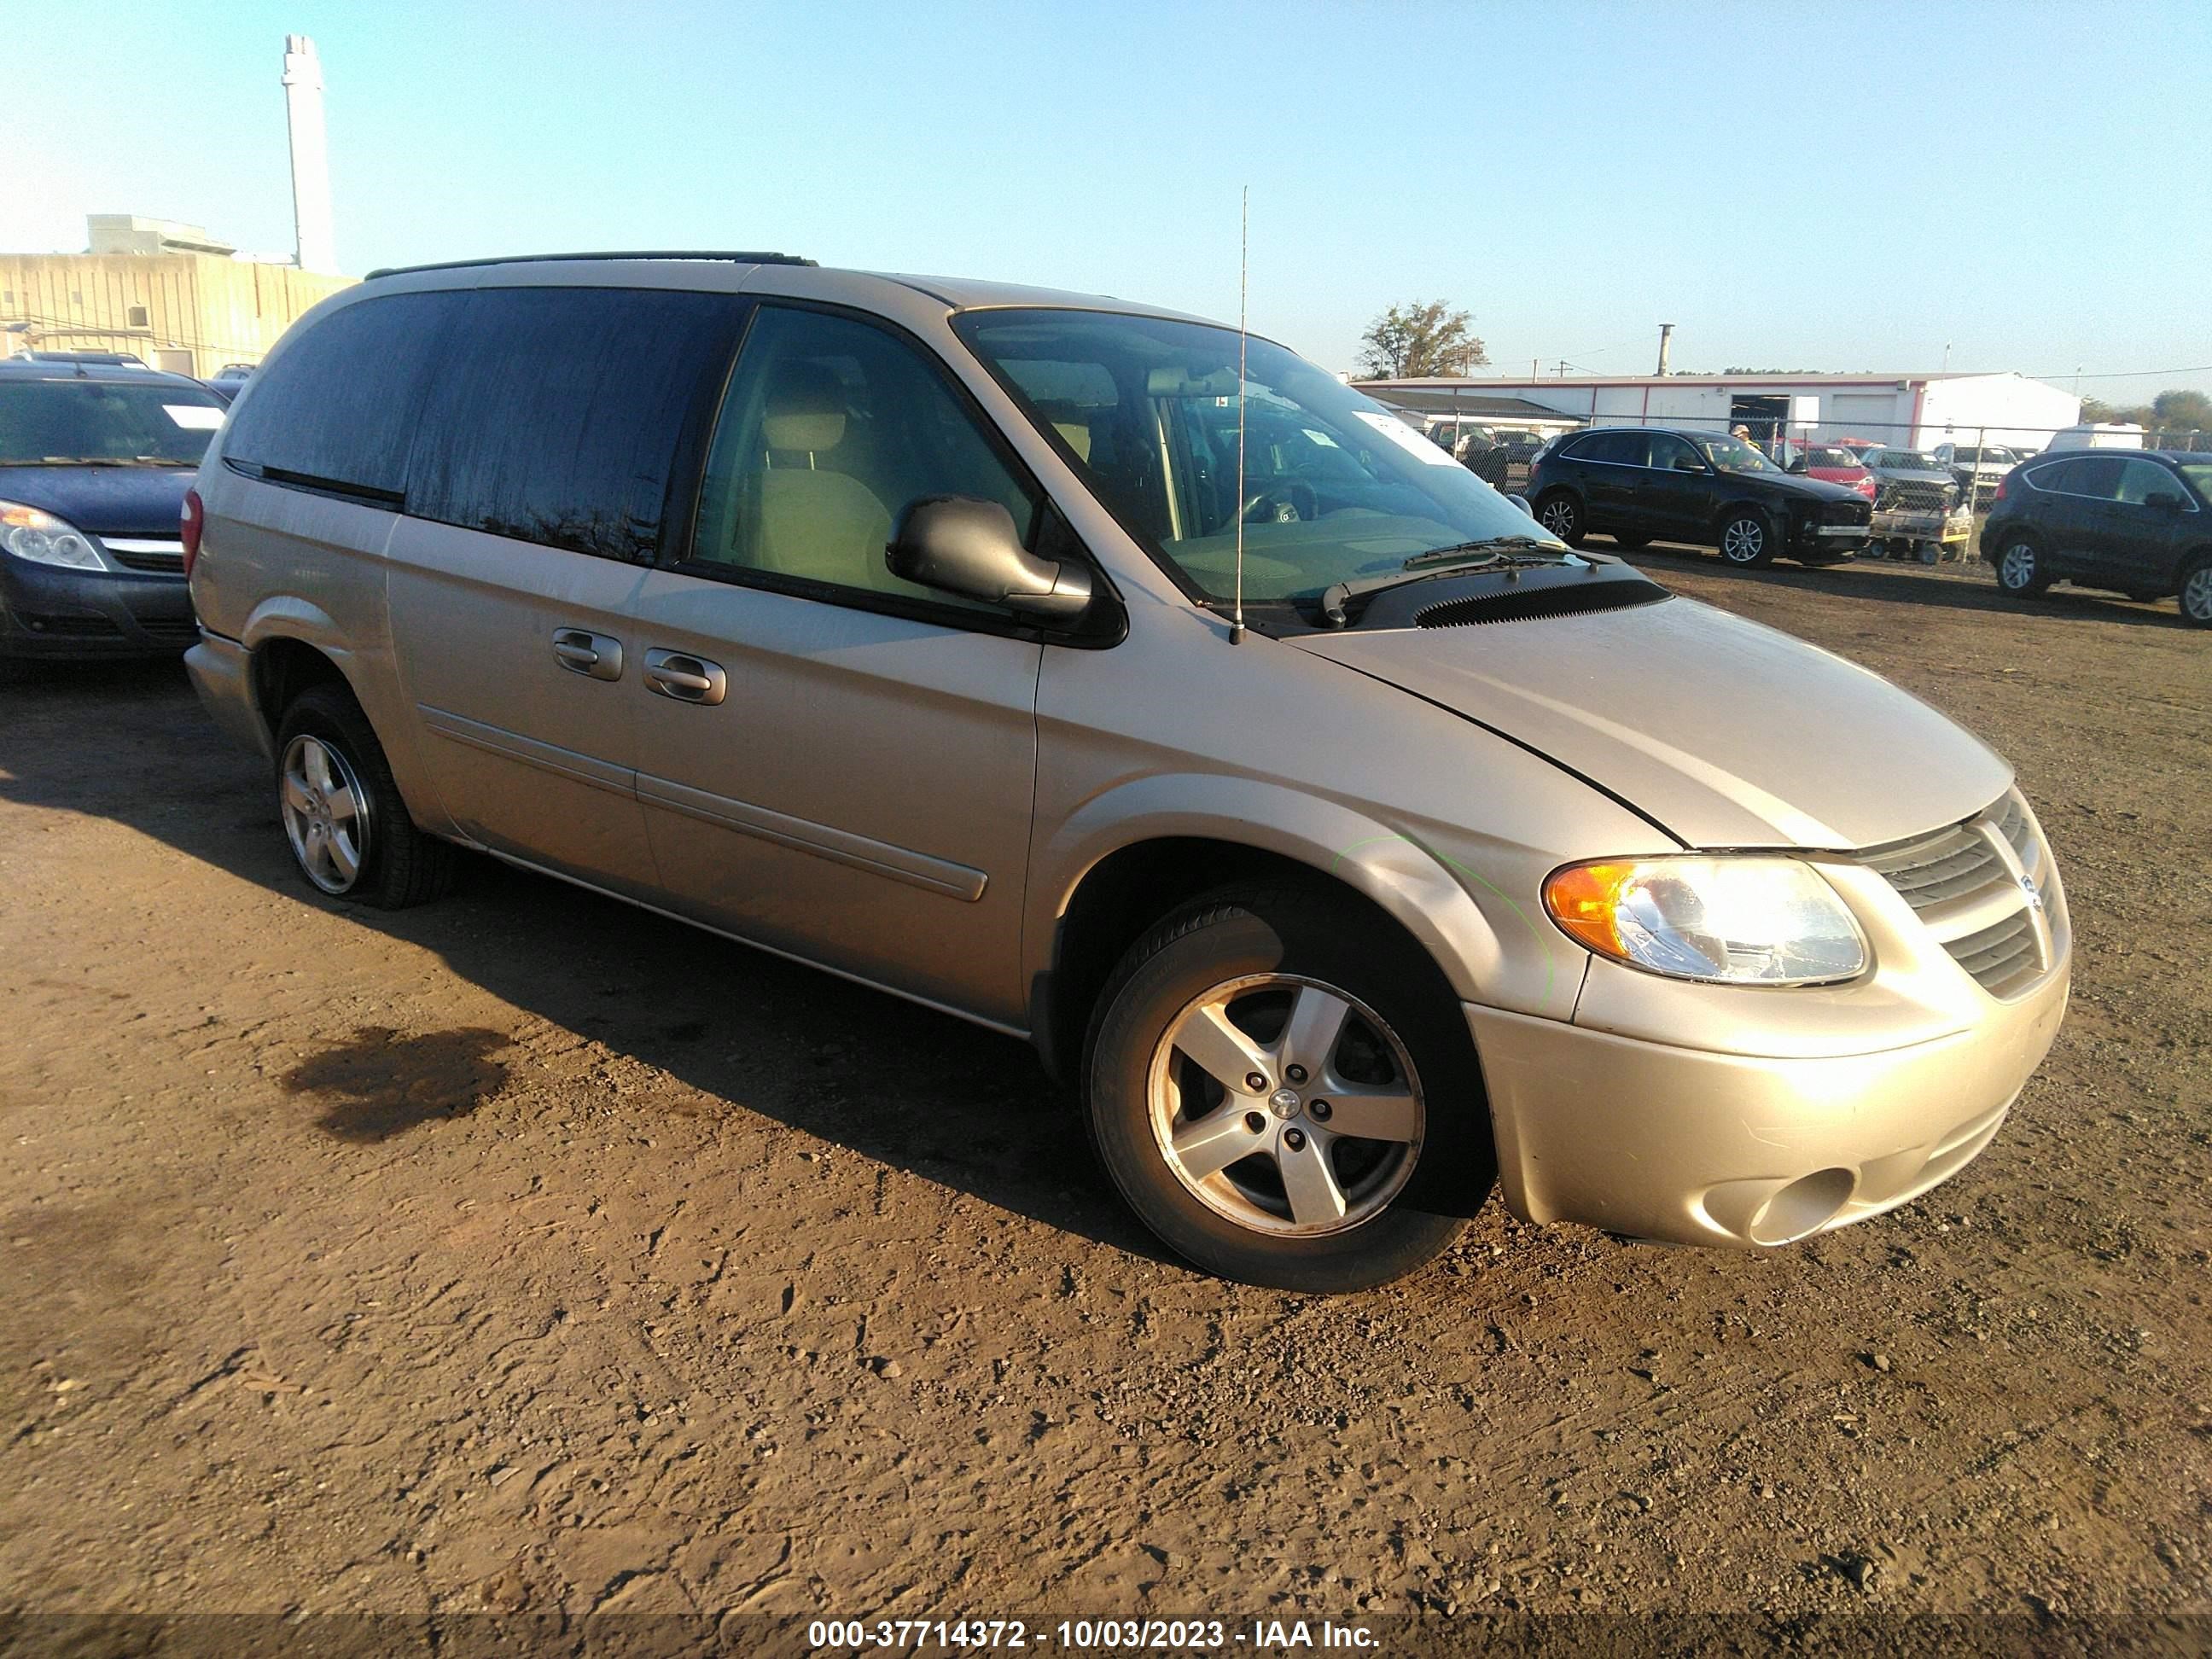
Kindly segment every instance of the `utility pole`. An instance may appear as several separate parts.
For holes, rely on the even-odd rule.
[[[1668,372],[1669,351],[1671,337],[1674,325],[1671,323],[1662,323],[1660,326],[1660,339],[1656,368],[1656,377],[1665,378]]]

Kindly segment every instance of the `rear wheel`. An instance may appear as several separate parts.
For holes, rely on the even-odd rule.
[[[1094,1143],[1117,1188],[1155,1235],[1201,1268],[1231,1279],[1316,1293],[1365,1289],[1408,1273],[1449,1248],[1495,1179],[1480,1076],[1456,1000],[1434,964],[1407,939],[1348,897],[1291,885],[1226,891],[1170,917],[1125,956],[1101,1000],[1085,1054],[1085,1104]]]
[[[1587,531],[1580,503],[1573,495],[1563,490],[1549,492],[1536,502],[1536,519],[1544,529],[1570,546],[1580,546]]]
[[[1744,569],[1770,565],[1779,550],[1773,523],[1765,513],[1753,507],[1732,509],[1723,518],[1719,534],[1719,550],[1725,562]]]
[[[2179,608],[2185,621],[2196,627],[2212,627],[2212,555],[2201,556],[2192,563],[2185,575],[2179,596]]]
[[[2015,532],[2007,538],[1996,562],[1997,584],[2007,592],[2021,597],[2039,597],[2048,590],[2053,579],[2045,572],[2040,548],[2034,539],[2025,533]]]
[[[372,727],[349,692],[337,684],[312,685],[289,705],[279,726],[276,780],[279,814],[298,869],[313,887],[328,896],[390,908],[405,908],[436,896],[450,886],[459,858],[456,848],[414,827]]]

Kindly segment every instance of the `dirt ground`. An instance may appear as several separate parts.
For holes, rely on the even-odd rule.
[[[1328,1301],[1223,1285],[1162,1259],[1095,1174],[1071,1110],[1020,1045],[555,884],[484,864],[450,901],[393,916],[321,902],[289,872],[260,763],[223,746],[174,665],[43,672],[0,688],[0,1611],[737,1610],[858,1617],[1530,1609],[2132,1613],[2212,1611],[2212,1340],[2204,1310],[2212,1224],[2210,638],[2157,608],[2075,594],[2007,601],[1980,568],[1724,573],[1708,554],[1638,556],[1675,587],[1792,630],[1886,672],[1982,733],[2014,762],[2062,860],[2078,931],[2075,1004],[2057,1047],[1990,1152],[1921,1204],[1768,1258],[1662,1249],[1514,1223],[1493,1203],[1449,1261],[1389,1291]]]

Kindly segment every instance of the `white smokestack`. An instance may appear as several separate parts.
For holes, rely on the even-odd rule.
[[[323,79],[314,45],[309,36],[286,35],[283,78],[288,108],[296,239],[295,263],[305,270],[337,272],[323,100]]]

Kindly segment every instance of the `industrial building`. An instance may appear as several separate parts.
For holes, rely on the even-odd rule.
[[[319,62],[311,39],[286,36],[282,79],[289,127],[296,252],[291,262],[243,255],[200,227],[130,215],[88,215],[87,247],[82,253],[0,253],[0,356],[36,350],[118,352],[134,356],[151,367],[205,378],[230,363],[256,364],[298,316],[356,279],[337,274]]]
[[[1511,398],[1589,424],[1670,424],[1720,431],[1745,425],[1757,442],[1860,440],[1924,450],[1946,442],[2009,444],[2040,448],[2054,431],[2079,421],[2079,396],[2017,374],[1940,373],[1910,374],[1692,374],[1616,378],[1527,379],[1449,377],[1357,381],[1356,388],[1396,407],[1430,416],[1453,414],[1456,404]]]

